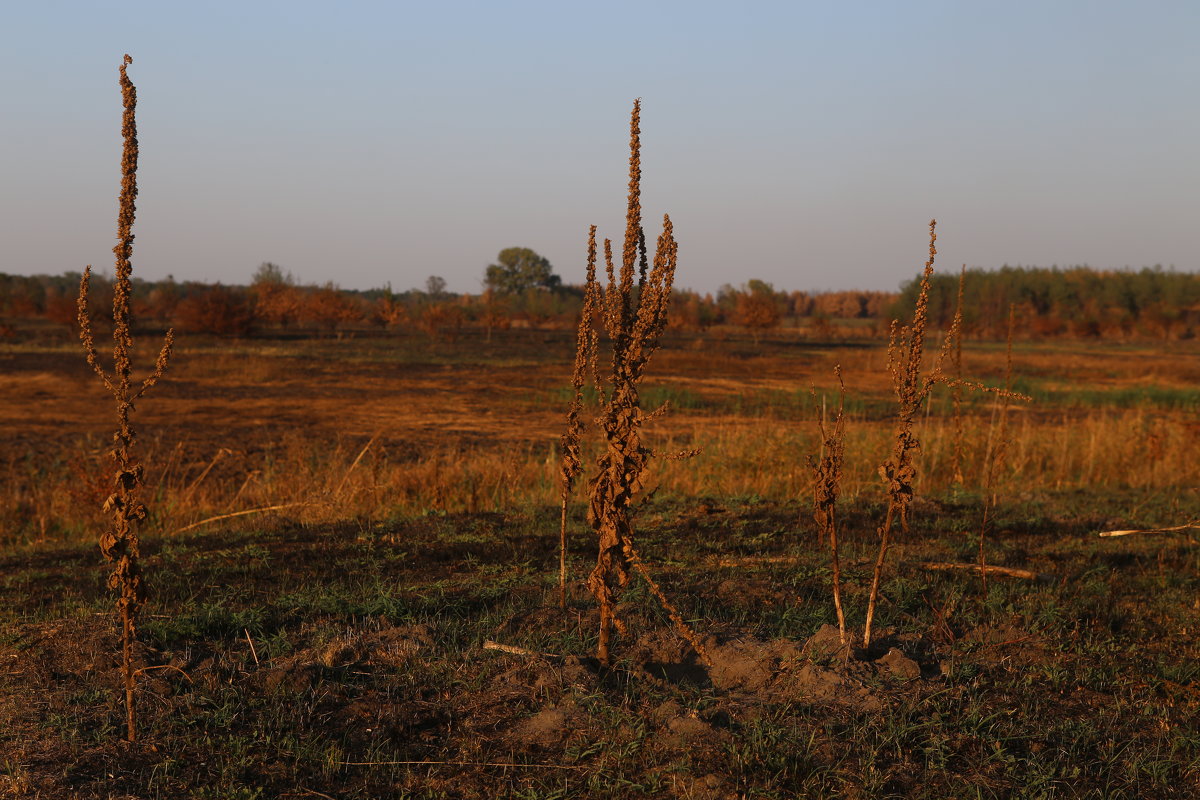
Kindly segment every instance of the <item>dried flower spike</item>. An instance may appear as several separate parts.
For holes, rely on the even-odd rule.
[[[135,432],[130,420],[135,400],[157,383],[167,368],[173,346],[173,331],[168,331],[153,372],[144,379],[135,391],[131,386],[131,353],[133,346],[130,321],[133,227],[136,212],[138,148],[136,129],[136,90],[125,71],[132,60],[127,54],[119,70],[124,110],[122,121],[123,150],[121,163],[122,173],[115,255],[115,278],[113,302],[113,366],[111,375],[100,365],[91,328],[88,301],[90,266],[83,273],[78,301],[80,335],[87,360],[116,401],[118,427],[113,437],[114,445],[110,453],[117,467],[113,492],[104,503],[103,510],[112,516],[112,527],[100,536],[100,551],[115,567],[108,581],[108,587],[118,592],[117,608],[122,624],[123,664],[127,719],[127,739],[136,741],[135,674],[132,663],[132,646],[136,639],[138,611],[145,601],[145,589],[139,564],[139,542],[136,525],[147,517],[147,509],[138,496],[144,480],[144,471],[133,455]]]
[[[588,518],[600,541],[597,564],[586,582],[601,608],[597,656],[602,663],[609,663],[612,631],[621,625],[614,615],[616,597],[628,581],[631,567],[643,577],[651,592],[662,605],[682,636],[689,642],[703,661],[710,661],[701,642],[665,596],[635,548],[631,505],[642,486],[642,475],[653,452],[642,442],[641,429],[649,417],[640,407],[639,384],[644,368],[657,348],[666,323],[678,252],[670,219],[665,215],[652,262],[648,261],[640,204],[640,102],[635,102],[631,117],[629,180],[625,234],[620,267],[615,266],[609,240],[605,241],[607,286],[602,292],[596,279],[589,280],[589,290],[597,300],[613,350],[607,387],[598,372],[595,376],[602,407],[598,421],[607,442],[592,483]]]
[[[863,639],[863,648],[869,647],[881,579],[894,523],[898,519],[904,532],[908,532],[908,509],[914,495],[913,486],[917,472],[912,458],[921,445],[912,427],[920,409],[936,382],[944,382],[940,366],[957,336],[957,318],[947,335],[937,362],[926,374],[922,372],[923,348],[927,322],[930,285],[936,253],[936,220],[931,220],[929,227],[929,257],[925,265],[912,325],[901,327],[893,320],[888,350],[888,364],[898,405],[892,455],[878,470],[886,485],[888,504],[883,524],[878,529],[880,544],[871,582]]]

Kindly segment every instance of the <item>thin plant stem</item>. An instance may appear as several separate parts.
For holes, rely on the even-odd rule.
[[[952,474],[955,485],[961,488],[965,482],[962,470],[962,464],[964,459],[963,444],[962,396],[963,388],[962,355],[962,335],[961,329],[954,345],[954,382],[952,386],[953,428],[954,437],[952,455],[953,459]],[[965,263],[960,272],[955,315],[961,327],[965,280]]]
[[[978,543],[978,559],[981,581],[981,592],[985,597],[987,593],[987,577],[985,545],[995,506],[997,502],[995,483],[997,479],[997,473],[1002,467],[1007,447],[1007,428],[1009,403],[1012,396],[1012,347],[1015,322],[1015,305],[1010,303],[1008,319],[1006,353],[1006,366],[1004,391],[997,394],[996,403],[999,418],[998,429],[994,443],[989,449],[986,464],[983,511]]]
[[[831,426],[826,424],[825,406],[823,399],[818,425],[821,441],[820,452],[815,460],[810,459],[814,482],[813,517],[820,532],[828,539],[831,553],[832,583],[832,593],[842,644],[847,642],[845,619],[841,595],[841,573],[838,542],[836,512],[843,466],[845,449],[844,382],[840,364],[833,368],[839,382],[839,404]],[[815,400],[815,387],[812,391]]]

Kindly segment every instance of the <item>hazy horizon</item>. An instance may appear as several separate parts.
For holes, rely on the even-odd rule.
[[[141,144],[135,276],[245,284],[261,262],[271,261],[307,283],[333,282],[351,289],[423,287],[427,275],[441,275],[453,292],[478,292],[484,269],[505,246],[530,247],[549,259],[565,282],[581,283],[588,225],[616,240],[623,232],[630,106],[642,97],[643,205],[648,238],[670,212],[681,248],[677,285],[706,293],[756,277],[785,290],[893,290],[916,274],[926,257],[928,220],[938,218],[939,270],[1009,265],[1200,270],[1200,231],[1194,221],[1200,174],[1200,113],[1194,103],[1200,60],[1193,44],[1200,8],[1190,3],[1055,2],[962,4],[948,1],[849,5],[752,3],[734,8],[708,3],[609,3],[603,16],[555,3],[343,4],[334,9],[313,3],[212,4],[179,8],[135,1],[106,9],[83,3],[49,2],[9,9],[0,84],[8,109],[1,148],[0,273],[31,274],[111,268],[120,157],[118,64],[131,53]]]
[[[902,294],[906,284],[919,282],[923,268],[923,264],[892,288],[866,287],[861,286],[831,289],[770,284],[775,291],[787,294],[798,292],[814,296],[825,294],[864,293]],[[1004,269],[1049,269],[1065,272],[1076,269],[1086,269],[1105,274],[1126,272],[1137,273],[1148,269],[1177,274],[1199,274],[1176,269],[1172,266],[1148,265],[1144,267],[1096,268],[1089,265],[1004,265],[993,268],[967,266],[968,285],[973,271],[995,272]],[[285,277],[301,288],[310,287],[320,288],[332,284],[341,291],[368,293],[388,288],[397,295],[410,292],[427,293],[425,278],[411,286],[388,286],[389,281],[371,286],[358,287],[339,284],[335,281],[305,281],[283,270]],[[137,273],[132,276],[135,283],[142,281],[151,284],[174,280],[179,284],[191,282],[201,286],[216,286],[250,288],[253,283],[253,275],[226,281],[208,281],[191,277],[179,277],[170,273],[160,277],[147,277]],[[747,280],[729,281],[711,290],[698,290],[677,282],[673,289],[678,292],[695,292],[701,296],[710,296],[715,300],[726,286],[739,291],[747,291]],[[70,276],[73,285],[79,281],[82,270],[69,270],[58,273],[7,273],[0,269],[0,275],[16,275],[20,277],[61,279]],[[485,286],[459,290],[447,285],[443,296],[479,296],[486,290]],[[100,269],[92,268],[92,280],[113,281],[113,269],[108,267]],[[579,281],[564,281],[560,288],[580,292],[585,288],[581,275]],[[952,277],[957,277],[958,269],[949,270],[935,267],[935,274],[949,273]]]

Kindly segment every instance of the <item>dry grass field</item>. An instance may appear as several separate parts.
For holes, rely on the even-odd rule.
[[[152,497],[150,532],[168,533],[213,516],[269,506],[286,506],[277,515],[300,522],[378,519],[431,512],[525,510],[553,501],[557,443],[570,393],[571,333],[521,331],[432,345],[422,337],[360,337],[346,340],[184,341],[170,377],[139,412],[140,448]],[[843,492],[847,497],[879,497],[878,465],[886,456],[895,411],[882,344],[769,340],[758,345],[734,336],[670,335],[646,379],[643,406],[671,405],[647,432],[662,451],[700,447],[697,458],[657,464],[651,479],[666,495],[756,496],[775,501],[811,502],[811,480],[806,459],[817,451],[820,407],[837,401],[833,365],[841,363],[847,387],[848,445]],[[1197,479],[1194,458],[1200,427],[1200,345],[1118,346],[1081,343],[1019,346],[1014,356],[1015,388],[1034,399],[1010,404],[1008,461],[997,488],[1131,492],[1185,502]],[[6,379],[0,402],[4,480],[0,508],[9,524],[0,536],[6,549],[91,538],[88,510],[107,494],[108,403],[75,348],[66,343],[7,346],[0,354]],[[920,492],[940,495],[954,488],[954,424],[949,390],[937,390],[917,428],[922,440]],[[978,491],[996,409],[992,397],[968,391],[963,398],[961,490]],[[967,342],[963,374],[991,386],[1003,385],[1004,344]],[[1153,515],[1142,522],[1167,523]]]
[[[699,447],[694,459],[653,461],[637,516],[640,547],[658,581],[702,639],[712,663],[700,663],[637,578],[616,608],[625,625],[608,668],[595,661],[597,610],[583,583],[595,560],[595,536],[584,521],[585,486],[570,506],[568,606],[558,608],[558,441],[570,395],[573,331],[512,331],[449,343],[395,334],[319,340],[179,340],[170,373],[136,417],[150,515],[142,529],[142,565],[149,590],[137,653],[142,734],[136,744],[123,743],[119,635],[95,542],[109,485],[110,402],[71,343],[45,340],[0,348],[3,488],[0,493],[0,797],[174,798],[577,797],[1193,797],[1200,788],[1199,555],[1193,531],[1099,539],[1098,530],[1176,526],[1200,519],[1200,345],[1019,344],[1014,353],[1014,388],[1033,399],[1010,402],[1006,456],[997,476],[987,563],[1033,573],[1035,580],[994,576],[983,591],[976,573],[923,569],[924,562],[972,562],[981,521],[985,464],[999,425],[992,395],[965,392],[958,436],[949,389],[938,388],[914,429],[921,440],[910,529],[893,543],[871,649],[850,652],[837,640],[827,552],[813,521],[810,458],[820,451],[817,419],[836,405],[835,363],[846,376],[847,438],[840,515],[843,597],[850,629],[861,628],[886,492],[876,472],[889,453],[895,413],[884,344],[668,333],[641,387],[644,407],[671,406],[645,429],[649,446],[665,452]],[[993,386],[1004,384],[1005,344],[967,341],[963,375]],[[590,480],[598,449],[591,429],[581,484]]]

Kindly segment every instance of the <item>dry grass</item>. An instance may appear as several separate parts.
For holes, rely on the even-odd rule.
[[[337,519],[327,498],[370,438],[380,435],[340,491],[343,517],[380,519],[445,511],[502,511],[559,505],[557,441],[563,432],[564,374],[570,374],[574,335],[546,343],[521,331],[496,331],[492,346],[474,338],[445,352],[446,362],[430,362],[425,341],[415,342],[411,355],[396,354],[396,339],[246,344],[191,339],[172,358],[172,380],[156,386],[154,402],[137,405],[149,516],[142,535],[167,533],[204,518],[264,506],[320,500],[282,513],[304,523]],[[808,383],[833,407],[838,389],[832,368],[840,361],[846,380],[846,453],[840,488],[843,503],[883,497],[875,466],[887,457],[893,433],[884,345],[828,349],[775,341],[751,351],[748,343],[691,336],[666,339],[642,395],[672,401],[672,412],[655,421],[652,446],[661,452],[701,449],[689,462],[660,461],[648,477],[647,493],[812,502],[811,473],[797,453],[820,450]],[[1193,497],[1200,432],[1194,408],[1122,399],[1130,387],[1155,387],[1167,397],[1200,386],[1200,351],[1194,343],[1173,343],[1170,348],[1013,344],[1013,370],[1019,390],[1035,387],[1052,393],[1010,409],[1007,461],[995,475],[995,490],[1014,502],[1045,492],[1127,492]],[[0,398],[0,480],[0,549],[85,539],[102,521],[110,430],[94,409],[110,397],[73,348],[0,345],[5,382]],[[991,400],[970,391],[961,400],[961,435],[956,435],[951,392],[936,390],[918,420],[920,492],[931,495],[982,492],[984,456],[993,433]],[[966,342],[964,371],[993,385],[1003,385],[1007,357],[1001,345]],[[953,454],[956,441],[962,444],[962,484],[954,481]],[[273,514],[232,521],[239,526],[270,524]],[[583,444],[581,458],[587,465],[600,455],[594,444]],[[191,488],[221,449],[229,449],[195,488]],[[133,361],[156,359],[145,345],[134,350]]]
[[[991,515],[997,502],[997,493],[995,487],[996,475],[1003,467],[1008,445],[1008,422],[1012,380],[1012,347],[1015,319],[1015,307],[1010,304],[1008,322],[1006,352],[1006,367],[1004,391],[996,395],[994,408],[998,423],[994,439],[989,435],[988,447],[984,455],[983,508],[978,545],[978,562],[980,574],[981,589],[986,595],[987,587],[986,551],[985,547],[991,521]]]
[[[154,401],[137,407],[144,433],[139,447],[150,514],[142,531],[156,536],[218,514],[304,501],[314,503],[283,511],[283,517],[308,522],[338,519],[329,498],[367,441],[379,436],[338,493],[342,518],[377,519],[428,513],[525,509],[559,505],[557,441],[563,432],[563,375],[571,372],[571,341],[548,345],[521,332],[497,331],[492,352],[475,340],[458,345],[471,357],[455,363],[429,364],[423,354],[398,362],[391,341],[279,343],[246,347],[193,340],[171,360],[172,380],[156,387]],[[661,496],[755,496],[774,501],[812,502],[812,475],[798,453],[817,452],[820,445],[807,383],[836,406],[835,363],[841,362],[847,385],[845,461],[841,483],[842,503],[883,497],[876,467],[890,451],[894,424],[888,417],[884,346],[825,349],[780,344],[751,354],[735,343],[690,338],[665,342],[642,394],[672,401],[672,412],[654,423],[652,446],[660,452],[701,449],[689,462],[658,461],[646,489]],[[1195,349],[1045,347],[1014,344],[1013,374],[1049,387],[1070,386],[1092,394],[1084,406],[1073,393],[1011,408],[1007,457],[995,476],[994,489],[1013,502],[1047,491],[1132,491],[1189,497],[1200,428],[1191,409],[1116,403],[1127,387],[1149,385],[1180,392],[1200,382]],[[5,346],[0,353],[9,392],[0,397],[0,415],[11,422],[0,433],[0,513],[9,523],[0,539],[0,549],[82,540],[103,521],[98,508],[107,495],[107,424],[93,412],[97,396],[77,350]],[[950,392],[937,390],[917,422],[921,494],[980,493],[992,419],[992,403],[971,392],[962,399],[961,436],[956,435]],[[994,385],[1004,384],[1005,348],[966,343],[964,370]],[[963,483],[957,485],[952,463],[955,441],[963,448]],[[272,513],[233,521],[240,528],[274,524]],[[580,460],[593,464],[599,449],[585,441]],[[133,359],[154,359],[154,351],[138,347]],[[230,450],[196,483],[222,448]]]
[[[963,380],[962,354],[963,336],[957,336],[954,345],[954,380],[951,387],[953,406],[954,441],[952,466],[955,482],[961,486],[964,481],[962,473],[963,452],[961,444],[962,434],[962,397],[964,389]],[[960,273],[956,304],[955,318],[961,322],[965,287],[965,264]]]

